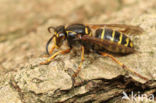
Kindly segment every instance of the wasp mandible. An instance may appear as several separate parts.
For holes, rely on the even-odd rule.
[[[113,53],[124,54],[134,53],[135,51],[133,43],[129,37],[126,35],[141,34],[143,31],[143,29],[138,26],[127,25],[123,24],[71,24],[71,25],[64,26],[66,25],[61,25],[57,27],[52,27],[52,26],[48,28],[48,30],[51,34],[51,29],[55,30],[54,31],[54,34],[49,40],[47,43],[46,47],[46,51],[48,55],[51,55],[45,62],[39,63],[42,64],[47,64],[53,60],[57,55],[69,53],[72,49],[74,46],[78,46],[75,44],[78,43],[81,45],[81,61],[76,72],[74,73],[72,77],[74,78],[77,77],[77,76],[81,69],[84,59],[84,54],[85,50],[92,50],[101,55],[107,57],[111,58],[112,60],[118,64],[124,69],[128,71],[145,80],[149,80],[147,78],[141,75],[129,68],[110,54],[109,54],[103,51],[107,51],[106,50]],[[55,48],[60,48],[63,44],[64,41],[67,41],[68,45],[68,49],[58,51],[52,55],[50,54],[52,54]],[[48,47],[51,41],[55,42],[54,43],[54,44],[50,50],[49,52]]]

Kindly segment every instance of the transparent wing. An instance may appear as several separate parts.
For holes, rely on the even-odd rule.
[[[121,32],[125,34],[132,35],[137,35],[142,34],[144,30],[140,27],[138,26],[129,25],[123,24],[89,24],[86,26],[88,26],[93,29],[104,28],[108,28]]]

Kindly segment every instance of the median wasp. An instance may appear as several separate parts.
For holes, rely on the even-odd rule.
[[[128,35],[132,35],[141,34],[143,31],[143,29],[138,26],[127,25],[123,24],[73,24],[69,25],[62,25],[55,27],[49,27],[48,30],[51,34],[52,33],[51,30],[54,30],[54,34],[49,40],[47,43],[46,47],[46,51],[49,56],[50,54],[50,56],[46,61],[39,63],[42,64],[47,64],[51,62],[57,55],[69,53],[72,49],[78,42],[81,46],[81,61],[76,72],[72,75],[73,78],[77,77],[78,73],[81,71],[81,67],[83,63],[84,59],[84,54],[85,50],[90,50],[94,51],[99,54],[105,57],[109,57],[110,58],[115,62],[121,66],[121,67],[129,72],[130,72],[141,78],[141,79],[148,80],[147,78],[143,76],[129,68],[121,62],[118,60],[112,55],[108,52],[115,53],[120,54],[125,54],[134,53],[135,51],[133,43],[129,37],[128,36]],[[58,49],[62,46],[65,41],[68,43],[68,49],[58,51],[52,55],[53,51],[57,48]],[[53,41],[53,44],[49,52],[48,48],[51,41]],[[107,52],[104,51],[109,51]]]

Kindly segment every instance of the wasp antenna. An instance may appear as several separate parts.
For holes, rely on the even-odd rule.
[[[48,49],[50,43],[55,36],[54,34],[48,41],[46,45],[46,52],[49,56],[50,55]]]
[[[51,34],[51,30],[52,28],[55,32],[55,27],[52,26],[48,27],[49,34],[50,32]]]

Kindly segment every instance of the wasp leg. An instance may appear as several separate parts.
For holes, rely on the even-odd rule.
[[[84,46],[82,46],[81,49],[81,61],[77,70],[72,76],[74,78],[76,78],[79,73],[81,70],[82,65],[84,60]]]
[[[102,52],[99,53],[103,56],[109,57],[118,64],[124,69],[127,70],[132,73],[141,78],[142,79],[147,80],[149,79],[141,75],[129,68],[118,60],[116,58],[109,54]]]
[[[56,47],[57,46],[53,45],[49,52],[49,55],[51,55]]]
[[[54,44],[47,55],[46,53],[43,57],[49,57],[49,55],[51,55],[56,47]]]
[[[57,52],[54,54],[48,59],[44,62],[39,63],[42,65],[43,65],[47,64],[53,60],[56,56],[60,54],[64,54],[69,53],[71,49],[65,49],[67,50],[62,50]]]

